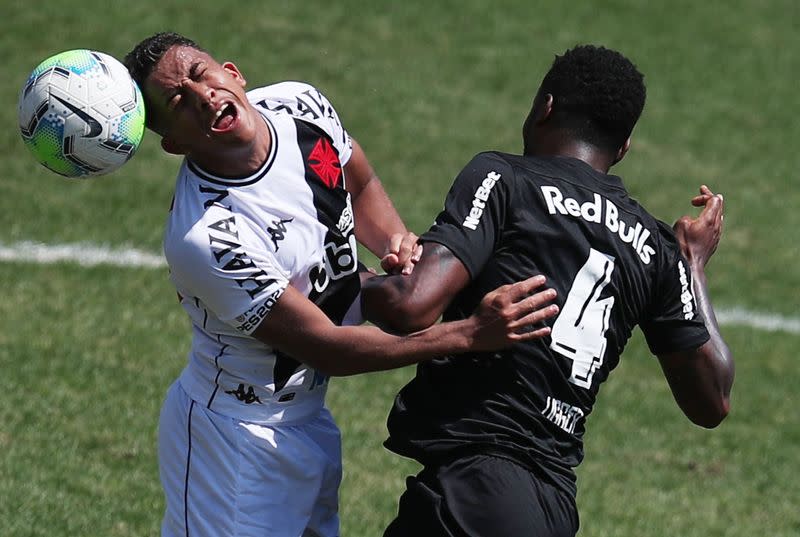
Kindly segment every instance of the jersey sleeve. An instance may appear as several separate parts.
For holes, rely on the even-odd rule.
[[[421,238],[421,242],[436,242],[446,247],[464,264],[473,280],[490,258],[501,235],[505,219],[513,175],[512,169],[505,160],[493,153],[481,153],[472,159],[456,178],[446,198],[444,209],[437,217],[433,226]]]
[[[710,337],[706,328],[704,318],[698,309],[693,290],[692,276],[688,263],[680,251],[679,246],[672,230],[664,223],[659,223],[661,244],[656,287],[647,319],[641,322],[640,326],[652,353],[656,355],[696,348],[705,343]]]
[[[326,96],[316,88],[306,83],[293,81],[287,81],[256,89],[248,92],[248,99],[255,105],[277,113],[286,113],[316,126],[324,131],[331,138],[332,143],[338,154],[341,165],[346,165],[352,154],[352,140],[340,121],[338,114]]]
[[[188,233],[165,248],[172,278],[177,288],[190,292],[204,303],[220,320],[229,324],[243,334],[249,335],[269,313],[289,283],[287,277],[280,269],[273,255],[258,239],[245,218],[223,209],[212,209]]]

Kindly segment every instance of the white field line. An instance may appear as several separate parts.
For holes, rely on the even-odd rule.
[[[83,266],[110,265],[128,267],[161,268],[167,266],[163,256],[134,249],[119,249],[84,243],[49,245],[26,241],[10,244],[0,243],[0,261],[26,262],[40,264],[47,264],[63,262],[76,263]]]
[[[727,325],[735,325],[746,326],[766,331],[774,332],[779,331],[795,334],[800,334],[800,317],[790,317],[767,313],[750,311],[742,308],[735,307],[733,308],[724,308],[716,311],[717,320],[720,324]]]
[[[163,256],[134,249],[124,248],[112,248],[85,243],[50,245],[26,241],[10,244],[0,243],[0,262],[5,261],[24,262],[42,264],[65,262],[76,263],[83,266],[108,265],[127,267],[162,268],[167,267]],[[771,313],[751,311],[743,308],[734,307],[717,309],[716,313],[718,321],[724,325],[739,325],[766,331],[780,331],[800,335],[800,317],[789,317]]]

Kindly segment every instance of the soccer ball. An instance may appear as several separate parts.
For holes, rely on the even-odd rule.
[[[48,58],[34,69],[20,93],[18,111],[20,131],[24,142],[41,164],[60,175],[75,178],[103,175],[116,170],[132,157],[142,140],[145,121],[145,109],[141,92],[123,65],[113,57],[100,52],[82,49],[66,51]]]

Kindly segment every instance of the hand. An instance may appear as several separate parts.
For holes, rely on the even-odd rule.
[[[495,350],[506,347],[516,342],[536,339],[549,335],[551,331],[549,326],[534,326],[543,321],[556,315],[559,310],[557,305],[549,304],[556,296],[556,290],[547,289],[531,294],[535,290],[542,287],[546,280],[544,276],[538,275],[520,282],[502,286],[486,295],[471,318],[477,325],[473,342],[473,350]]]
[[[679,242],[683,254],[691,264],[699,264],[699,267],[703,268],[716,250],[721,237],[722,229],[724,200],[722,195],[716,195],[704,184],[700,189],[700,194],[692,199],[692,205],[704,208],[696,219],[686,216],[680,218],[673,227]]]
[[[411,274],[415,265],[420,259],[422,254],[423,246],[418,243],[418,235],[408,231],[404,233],[396,233],[391,235],[386,251],[380,262],[382,269],[389,274],[396,274],[401,273],[405,275]]]

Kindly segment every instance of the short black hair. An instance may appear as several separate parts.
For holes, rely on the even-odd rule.
[[[554,99],[552,118],[556,125],[569,131],[576,137],[608,151],[618,151],[630,135],[643,110],[646,98],[645,78],[633,63],[619,52],[601,46],[579,45],[556,57],[540,86],[539,97],[550,93]]]
[[[159,32],[141,41],[125,56],[123,63],[133,79],[143,90],[144,82],[167,51],[174,46],[185,46],[204,51],[197,43],[187,37],[174,32]],[[149,128],[153,128],[152,118],[151,114],[146,114],[146,123]],[[147,106],[147,100],[145,96],[145,105]]]

